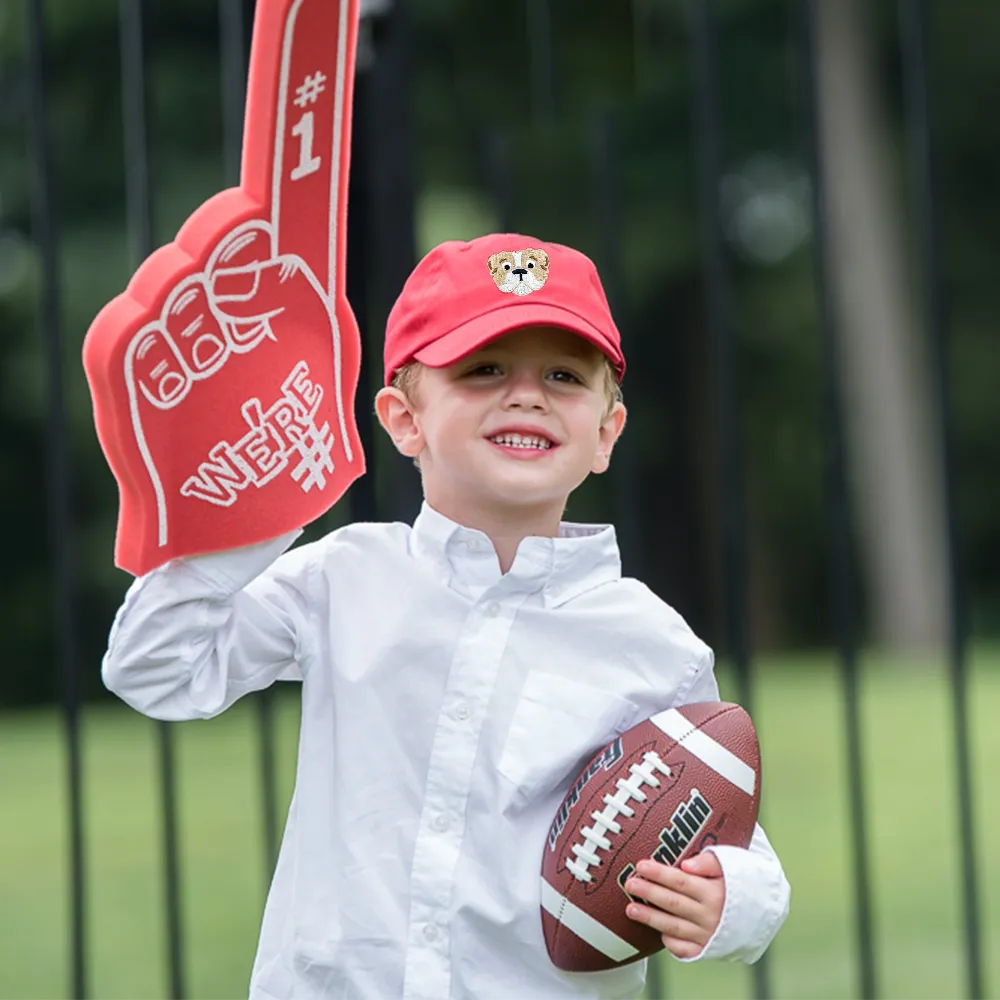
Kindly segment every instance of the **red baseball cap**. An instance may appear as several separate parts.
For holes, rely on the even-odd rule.
[[[388,317],[384,350],[385,385],[389,385],[396,371],[413,360],[431,367],[446,367],[507,332],[529,325],[548,325],[567,329],[595,345],[611,360],[621,380],[625,367],[620,338],[595,266],[587,256],[572,248],[517,234],[490,234],[468,242],[448,241],[432,249],[417,265],[406,282]]]

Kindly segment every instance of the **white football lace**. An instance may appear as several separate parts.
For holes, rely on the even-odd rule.
[[[578,881],[591,882],[593,877],[588,869],[599,866],[601,862],[597,854],[598,849],[609,850],[612,845],[606,834],[610,832],[616,834],[621,832],[621,824],[616,821],[616,816],[633,817],[635,810],[627,804],[630,798],[642,803],[648,798],[640,787],[643,783],[653,787],[659,787],[661,783],[654,772],[655,770],[670,778],[671,770],[654,751],[643,754],[643,762],[631,765],[629,779],[619,779],[616,783],[617,791],[615,795],[606,794],[603,799],[605,806],[604,811],[592,813],[593,827],[584,826],[580,831],[584,842],[573,845],[571,849],[576,858],[566,858],[567,868]]]

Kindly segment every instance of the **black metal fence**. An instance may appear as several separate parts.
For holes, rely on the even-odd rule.
[[[366,452],[376,448],[366,387],[388,306],[414,262],[414,140],[407,99],[414,60],[421,58],[409,42],[406,4],[400,1],[365,21],[356,92],[349,236],[349,293],[367,345],[357,415]],[[803,96],[802,132],[811,175],[815,277],[825,378],[826,495],[833,605],[830,609],[841,667],[851,823],[858,997],[878,997],[862,736],[859,718],[857,595],[852,557],[853,519],[845,459],[843,389],[839,382],[841,338],[826,238],[828,184],[818,118],[817,23],[819,0],[790,0],[799,26],[798,71]],[[42,262],[43,290],[40,311],[48,361],[48,506],[55,589],[52,616],[57,630],[66,753],[71,884],[71,997],[89,997],[86,871],[82,816],[78,631],[64,381],[64,339],[60,327],[59,234],[47,106],[46,21],[43,0],[25,0],[34,186],[34,233]],[[725,628],[720,643],[735,666],[742,702],[753,708],[754,688],[748,602],[747,541],[738,355],[739,317],[735,314],[719,207],[725,113],[720,100],[719,36],[712,0],[687,0],[692,67],[705,300],[717,413],[714,454],[721,494]],[[980,999],[985,993],[967,722],[966,625],[956,541],[951,407],[947,359],[948,323],[938,252],[932,116],[924,0],[899,0],[900,45],[904,74],[914,214],[919,223],[921,279],[936,389],[937,432],[945,462],[944,486],[950,605],[949,669],[956,768],[956,841],[960,854],[966,996]],[[120,19],[127,211],[134,265],[154,249],[147,103],[148,95],[144,0],[120,0]],[[622,239],[616,118],[608,111],[596,117],[593,133],[594,197],[606,260],[599,260],[625,338],[629,336],[628,308],[617,251]],[[169,725],[159,725],[159,766],[170,996],[186,996],[176,821],[174,748]],[[221,88],[227,180],[237,183],[251,1],[219,0]],[[352,519],[412,517],[419,491],[411,469],[383,454],[380,473],[363,478],[348,494]],[[529,65],[539,124],[552,123],[558,113],[552,51],[555,44],[549,0],[534,0]],[[644,555],[636,530],[638,501],[631,447],[626,438],[615,470],[614,501],[625,562],[640,567]],[[276,854],[273,706],[267,693],[257,698],[266,869],[269,874]],[[492,131],[484,143],[484,185],[494,192],[497,219],[505,230],[516,226],[508,188],[503,183],[509,152],[505,135]],[[767,957],[752,969],[753,991],[761,998],[771,994]],[[653,968],[649,994],[665,996],[666,986]]]

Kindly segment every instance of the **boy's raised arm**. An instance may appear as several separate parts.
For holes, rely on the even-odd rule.
[[[308,606],[306,591],[310,577],[305,549],[281,554],[299,534],[292,532],[269,541],[221,553],[173,560],[134,581],[113,623],[101,673],[106,686],[135,709],[154,718],[171,721],[213,717],[249,691],[262,689],[277,679],[302,679],[297,661],[307,660]]]

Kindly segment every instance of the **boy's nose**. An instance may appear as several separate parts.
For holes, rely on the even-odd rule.
[[[547,398],[542,384],[534,376],[526,375],[511,381],[504,402],[505,408],[526,408],[543,410],[547,409]]]

